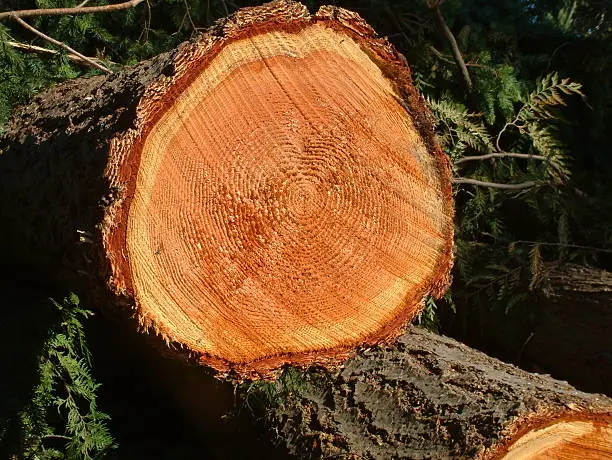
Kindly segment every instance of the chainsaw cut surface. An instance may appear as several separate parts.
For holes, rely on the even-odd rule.
[[[428,152],[390,81],[354,40],[322,24],[313,24],[298,32],[266,32],[229,43],[185,89],[149,133],[143,145],[134,196],[130,205],[126,239],[135,298],[142,310],[169,337],[193,350],[233,364],[257,363],[276,357],[351,347],[370,339],[400,315],[410,319],[419,310],[422,297],[428,293],[453,229],[438,163]]]

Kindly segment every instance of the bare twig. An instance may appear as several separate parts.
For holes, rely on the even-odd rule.
[[[107,73],[111,74],[113,73],[111,70],[92,59],[80,53],[64,43],[54,39],[51,37],[41,32],[24,21],[21,17],[17,16],[13,16],[12,18],[21,25],[28,30],[42,38],[60,47],[77,56],[84,61],[88,63],[92,66]]]
[[[13,48],[22,50],[24,51],[38,53],[51,55],[55,55],[59,54],[59,51],[38,46],[23,43],[12,41],[6,41],[5,44]],[[89,63],[78,56],[70,53],[66,55],[67,58],[75,62],[82,64],[89,65]],[[99,59],[90,57],[91,60],[96,61],[101,61]]]
[[[520,110],[519,112],[513,121],[509,122],[507,122],[498,134],[495,141],[495,145],[498,151],[503,151],[501,147],[500,148],[500,143],[502,135],[504,134],[509,127],[513,126],[519,130],[520,132],[522,127],[523,126],[516,124],[519,122],[520,118]]]
[[[81,8],[85,6],[89,1],[90,0],[83,0],[80,4],[75,7],[77,8]]]
[[[221,0],[221,2],[224,8],[226,16],[229,15],[229,10],[228,8],[225,0]]]
[[[464,81],[467,87],[468,91],[472,92],[473,85],[466,65],[455,38],[452,32],[446,23],[444,18],[440,9],[440,5],[443,1],[438,0],[429,3],[429,7],[433,9],[438,27],[443,34],[450,45],[453,57],[461,72]]]
[[[474,156],[470,156],[464,157],[459,159],[454,162],[455,165],[470,161],[491,159],[492,158],[501,158],[505,157],[518,158],[530,159],[543,160],[547,160],[547,157],[542,155],[525,154],[521,153],[503,152],[494,152],[489,154]]]
[[[520,183],[514,184],[495,183],[493,182],[482,181],[474,179],[459,177],[461,178],[453,178],[452,180],[453,184],[466,184],[485,187],[502,189],[509,190],[519,190],[529,188],[538,185],[538,183],[534,181],[528,181]]]
[[[144,0],[146,1],[147,13],[147,20],[145,23],[145,29],[144,42],[148,42],[149,31],[151,26],[152,17],[151,6],[149,0]]]
[[[189,6],[187,0],[184,0],[184,5],[186,10],[186,14],[189,20],[189,22],[192,28],[192,33],[194,33],[198,30],[197,29],[192,19],[190,12]]]
[[[71,440],[72,438],[67,436],[54,434],[48,434],[42,436],[42,439],[56,439]]]
[[[532,332],[530,334],[524,342],[518,352],[516,360],[517,363],[520,363],[522,355],[526,347],[536,333]]]
[[[433,46],[430,45],[429,48],[433,53],[438,58],[443,61],[451,64],[456,65],[456,62],[445,54],[441,52]],[[481,68],[489,70],[497,75],[499,72],[493,67],[480,64],[472,62],[465,62],[466,67],[470,67]]]
[[[72,15],[78,15],[102,12],[108,12],[132,8],[143,2],[145,0],[132,0],[122,3],[108,5],[88,7],[81,7],[82,4],[76,7],[68,8],[32,9],[28,10],[19,10],[4,12],[0,12],[0,20],[6,18],[19,18],[43,16]]]
[[[151,7],[149,1],[150,0],[143,0],[146,2],[147,12],[147,19],[144,21],[143,28],[139,36],[138,41],[144,43],[148,42],[149,28],[149,27],[151,23]]]
[[[545,242],[522,240],[518,240],[511,243],[513,245],[521,244],[532,245],[548,246],[568,248],[578,249],[582,249],[590,251],[599,252],[612,253],[612,249],[594,247],[590,246],[571,244],[560,243],[554,242]]]

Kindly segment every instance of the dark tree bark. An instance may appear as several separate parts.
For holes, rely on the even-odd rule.
[[[260,7],[243,9],[191,43],[118,74],[66,83],[39,95],[17,111],[0,143],[0,246],[15,258],[28,260],[70,286],[86,285],[93,299],[109,299],[173,345],[177,353],[234,378],[271,376],[284,364],[335,366],[355,348],[393,340],[421,308],[425,295],[441,295],[449,280],[453,246],[452,197],[449,160],[435,143],[430,116],[413,86],[404,58],[355,14],[337,7],[322,7],[314,16],[298,3],[280,0]],[[301,457],[395,458],[460,457],[500,453],[525,434],[551,424],[560,441],[553,448],[567,451],[570,440],[587,457],[610,441],[610,400],[582,393],[549,378],[526,374],[447,339],[412,329],[390,348],[364,349],[338,372],[318,370],[310,375],[308,392],[271,411],[268,418],[289,447]],[[184,377],[169,379],[188,406],[197,398],[199,371],[186,393],[179,393]]]
[[[393,347],[377,347],[363,351],[336,372],[320,370],[307,375],[305,388],[267,409],[264,419],[278,435],[277,441],[300,458],[404,459],[489,458],[509,458],[520,453],[526,458],[609,458],[612,454],[612,401],[604,396],[582,393],[567,384],[543,375],[531,374],[487,356],[455,341],[412,326]],[[559,438],[542,449],[541,442],[554,432],[560,432]],[[526,435],[533,436],[531,443],[526,441]]]

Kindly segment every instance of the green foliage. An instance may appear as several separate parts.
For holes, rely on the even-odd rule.
[[[489,306],[498,306],[506,311],[529,299],[528,290],[545,290],[543,271],[545,263],[537,241],[539,237],[530,235],[536,242],[529,251],[518,251],[515,246],[511,254],[506,248],[513,245],[515,226],[508,225],[506,213],[509,205],[515,207],[521,202],[534,211],[542,223],[557,222],[558,241],[569,242],[568,210],[564,207],[560,187],[569,180],[570,172],[567,163],[566,149],[559,137],[557,126],[562,120],[560,109],[567,106],[566,98],[575,95],[584,97],[581,85],[566,78],[560,79],[557,73],[550,73],[535,82],[533,91],[520,93],[511,114],[505,114],[505,124],[499,130],[479,114],[470,111],[460,102],[452,99],[448,94],[441,100],[427,98],[437,124],[436,132],[442,147],[456,163],[455,173],[488,182],[504,184],[531,181],[542,185],[536,187],[507,192],[485,187],[457,192],[461,205],[457,218],[457,284],[463,285],[462,293],[470,303],[484,302]],[[419,321],[435,326],[436,305],[428,301]],[[467,161],[470,157],[485,154],[498,155],[494,158]],[[553,257],[567,256],[567,252],[550,253]],[[523,154],[522,158],[508,156],[507,152]]]
[[[585,97],[581,90],[583,85],[572,81],[568,78],[560,79],[557,71],[546,75],[541,79],[537,80],[535,90],[530,93],[518,113],[516,117],[517,122],[527,123],[534,120],[545,120],[558,118],[559,114],[554,109],[558,107],[567,105],[564,96],[579,95]]]
[[[485,121],[492,126],[499,118],[503,119],[509,117],[514,111],[515,104],[520,101],[524,84],[517,79],[514,68],[510,65],[502,64],[496,66],[492,66],[491,56],[486,52],[479,54],[478,58],[479,65],[483,66],[475,69],[475,106],[484,116]]]
[[[469,112],[465,106],[459,102],[446,98],[440,100],[436,100],[432,98],[427,98],[428,104],[433,113],[438,125],[438,141],[445,152],[454,160],[464,156],[467,151],[470,150],[481,153],[490,153],[493,149],[492,139],[482,121],[478,121],[481,117],[477,114]]]
[[[446,307],[450,309],[454,312],[456,312],[456,306],[452,298],[450,289],[440,300],[436,301],[431,296],[427,296],[424,301],[424,308],[418,315],[415,320],[416,325],[437,333],[439,332],[440,327],[438,315],[438,303],[444,303]]]
[[[266,413],[266,408],[280,406],[290,397],[295,396],[299,397],[307,387],[306,380],[307,377],[304,371],[291,367],[286,367],[278,378],[274,381],[266,381],[262,380],[253,382],[246,383],[241,386],[240,391],[243,395],[244,406],[255,416],[260,416]]]
[[[508,121],[501,130],[493,134],[494,126],[484,124],[480,115],[469,111],[462,103],[452,100],[448,95],[440,100],[426,98],[437,123],[438,140],[443,150],[449,154],[452,160],[469,159],[470,154],[496,153],[500,155],[495,168],[491,167],[494,163],[480,165],[474,172],[479,178],[488,182],[513,182],[512,178],[520,177],[524,180],[542,181],[559,184],[564,182],[570,177],[564,147],[556,135],[555,124],[560,118],[557,107],[566,105],[565,97],[571,95],[583,95],[580,84],[571,81],[567,78],[560,80],[556,73],[551,73],[538,80],[536,89],[518,100],[521,104],[516,112],[507,116]],[[507,152],[517,150],[523,154],[544,157],[543,167],[536,167],[532,161],[525,169],[516,158],[500,156]],[[479,201],[472,203],[478,205]]]
[[[61,323],[49,336],[38,364],[39,383],[34,387],[31,403],[19,414],[22,437],[22,457],[35,459],[85,459],[98,458],[114,447],[114,442],[106,424],[109,417],[97,408],[97,394],[99,386],[92,377],[90,352],[87,347],[82,322],[92,313],[80,306],[78,297],[72,294],[60,304],[53,301],[61,316]]]

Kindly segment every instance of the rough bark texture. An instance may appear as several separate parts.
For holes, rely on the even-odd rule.
[[[603,396],[582,393],[567,384],[544,375],[531,374],[487,356],[455,341],[417,328],[411,328],[392,348],[375,347],[350,360],[336,374],[321,370],[308,375],[305,388],[267,411],[267,420],[278,435],[278,440],[300,458],[405,459],[486,458],[502,458],[512,443],[526,433],[560,421],[590,421],[600,428],[612,424],[612,401]],[[590,457],[585,454],[580,458],[605,458],[612,453],[602,451]]]
[[[172,73],[174,53],[167,53],[119,73],[65,82],[37,95],[26,105],[16,110],[0,142],[0,218],[4,235],[0,242],[3,251],[16,258],[34,264],[42,271],[50,271],[56,278],[70,282],[77,278],[83,281],[93,280],[93,285],[108,274],[107,262],[98,245],[93,245],[100,237],[100,224],[103,220],[104,211],[115,199],[119,191],[112,188],[105,174],[110,142],[116,135],[129,129],[135,118],[136,106],[149,84],[163,75]]]
[[[395,338],[421,308],[425,295],[441,295],[447,286],[452,259],[453,212],[449,162],[435,142],[429,113],[413,86],[405,59],[357,15],[337,7],[323,7],[314,15],[298,2],[279,0],[259,7],[242,9],[190,43],[121,73],[63,84],[41,94],[16,112],[0,144],[0,219],[3,223],[2,249],[20,259],[27,260],[73,287],[80,286],[135,313],[140,325],[222,373],[243,377],[269,374],[287,362],[301,364],[336,362],[357,346]],[[320,72],[301,77],[314,68]]]

